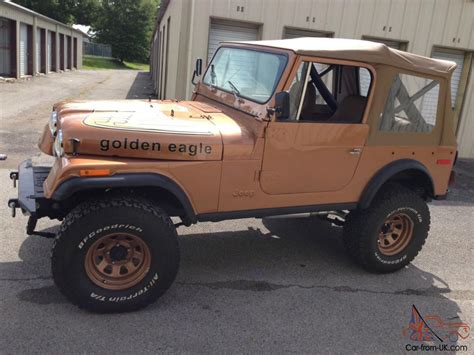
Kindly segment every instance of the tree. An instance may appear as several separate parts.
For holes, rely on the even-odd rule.
[[[91,25],[96,21],[101,4],[100,0],[15,0],[15,3],[61,22],[68,24],[76,24]]]
[[[112,44],[113,56],[123,62],[125,60],[147,62],[148,60],[150,45],[150,40],[153,29],[157,8],[158,0],[103,0],[101,11],[96,23],[93,27],[96,32],[96,37],[98,42]]]

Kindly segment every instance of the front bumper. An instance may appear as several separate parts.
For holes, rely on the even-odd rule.
[[[31,160],[27,160],[20,163],[18,172],[9,173],[15,188],[18,180],[18,198],[13,198],[8,201],[8,205],[12,210],[12,216],[15,216],[15,212],[18,207],[25,214],[37,218],[43,217],[40,208],[41,201],[44,200],[44,195],[43,184],[47,177],[51,169],[50,167],[40,166],[33,166]]]

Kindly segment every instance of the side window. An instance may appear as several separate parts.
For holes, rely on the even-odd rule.
[[[369,71],[365,68],[355,66],[310,62],[303,62],[297,72],[290,88],[290,107],[291,119],[295,120],[334,123],[360,123],[364,114],[372,78]]]
[[[298,110],[299,110],[301,98],[304,87],[307,80],[309,63],[307,62],[302,62],[298,69],[290,87],[289,93],[290,97],[290,120],[296,120],[298,115]]]
[[[439,83],[438,81],[418,76],[403,74],[397,74],[394,78],[381,118],[379,128],[381,131],[396,132],[411,132],[428,133],[432,131],[436,123],[437,110],[439,91]]]

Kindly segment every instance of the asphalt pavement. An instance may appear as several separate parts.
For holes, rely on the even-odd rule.
[[[318,219],[246,219],[216,223],[203,223],[178,229],[182,261],[176,282],[158,302],[141,311],[126,314],[98,315],[85,312],[68,303],[56,289],[51,278],[49,257],[52,241],[38,237],[27,237],[25,232],[26,216],[11,218],[5,202],[16,194],[7,175],[22,160],[32,156],[40,160],[49,161],[39,155],[35,145],[54,101],[76,97],[87,99],[148,97],[151,91],[146,72],[122,71],[79,71],[13,83],[0,83],[0,153],[9,154],[8,160],[0,163],[0,353],[66,353],[75,352],[140,353],[170,352],[207,353],[287,353],[399,353],[407,351],[407,344],[418,345],[423,343],[409,340],[402,331],[409,325],[414,304],[424,317],[438,316],[447,323],[462,322],[472,326],[474,319],[474,239],[474,161],[460,160],[457,166],[458,184],[447,200],[431,203],[432,224],[428,241],[413,264],[396,273],[385,275],[370,274],[356,267],[344,252],[340,228]],[[473,335],[469,335],[466,340],[447,342],[449,346],[468,346],[467,354],[474,351]],[[38,230],[55,231],[59,225],[58,221],[40,220]]]

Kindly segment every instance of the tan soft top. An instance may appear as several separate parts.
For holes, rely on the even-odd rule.
[[[242,43],[254,45],[286,49],[291,50],[298,54],[330,58],[343,59],[350,59],[362,62],[378,64],[384,64],[407,70],[411,70],[427,74],[450,77],[456,66],[455,62],[435,59],[391,48],[384,44],[370,41],[350,39],[328,38],[302,37],[293,39],[273,40],[235,42],[230,43]]]

